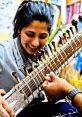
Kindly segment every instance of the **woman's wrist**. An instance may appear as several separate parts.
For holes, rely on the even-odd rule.
[[[66,96],[74,89],[75,89],[75,87],[68,83],[64,89]]]

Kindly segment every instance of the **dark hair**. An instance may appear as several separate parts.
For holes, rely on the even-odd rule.
[[[19,34],[18,35],[18,30],[22,31],[21,30],[22,28],[26,26],[30,25],[30,23],[34,20],[43,21],[48,23],[49,27],[48,31],[49,31],[50,34],[51,27],[53,23],[53,17],[54,11],[52,5],[49,4],[42,1],[23,1],[18,8],[17,12],[14,19],[14,29],[13,38],[16,38]]]

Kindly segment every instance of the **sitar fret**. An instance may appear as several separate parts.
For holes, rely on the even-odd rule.
[[[77,48],[76,40],[74,40],[72,44],[69,45],[71,45],[73,50],[75,51]]]
[[[61,53],[63,60],[62,62],[64,63],[64,61],[66,61],[68,57],[67,56],[65,52],[63,51],[65,50],[61,50]]]
[[[34,79],[38,86],[40,86],[41,82],[40,78],[37,78],[36,70],[35,72],[31,74],[32,80],[34,77]]]
[[[29,95],[31,95],[31,92],[27,85],[27,84],[24,79],[23,84],[23,88],[22,88],[28,98]],[[21,91],[21,90],[20,89],[20,91]]]
[[[56,58],[59,58],[61,65],[62,65],[65,60],[65,56],[62,56],[62,51],[60,52],[58,52],[58,57]]]
[[[37,81],[38,80],[41,85],[43,81],[41,77],[38,72],[37,70],[36,77]]]
[[[60,62],[57,60],[57,57],[54,59],[54,61],[57,66],[58,69],[61,66],[61,62]],[[54,70],[58,70],[56,68],[54,68]],[[54,66],[55,67],[55,66]]]
[[[20,83],[22,84],[16,86],[15,88],[21,93],[25,95],[24,96],[27,100],[28,96],[26,94],[26,93],[23,88],[24,88],[24,84]]]
[[[31,79],[31,82],[28,82],[28,86],[30,87],[31,93],[35,91],[36,87],[37,88],[35,83],[33,79]]]
[[[44,82],[44,77],[43,70],[39,72],[39,74]]]
[[[58,51],[60,60],[64,62],[65,60],[65,56],[67,58],[65,55],[63,56],[61,48],[59,53]]]
[[[25,98],[28,98],[29,95],[31,95],[31,92],[28,87],[24,81],[23,81],[18,85],[17,83],[17,86],[16,86],[19,91],[20,92],[24,94]]]
[[[25,91],[26,95],[28,95],[29,97],[28,91],[28,89],[31,95],[32,93],[35,89],[33,91],[33,88],[35,86],[37,86],[35,84],[34,82],[33,87],[31,85],[32,84],[30,84],[25,80],[22,81],[26,84],[25,85],[23,89]],[[31,81],[31,83],[32,83],[32,82]],[[36,88],[38,87],[35,87]]]
[[[74,51],[74,50],[70,44],[69,44],[67,48],[64,50],[68,57],[69,58],[72,54]]]
[[[57,58],[55,54],[54,56],[50,62],[48,66],[50,67],[52,71],[56,71],[59,67],[60,65],[61,67],[61,65],[64,61],[64,59],[62,55],[60,54],[62,53],[57,53]],[[52,65],[53,69],[49,66]],[[61,61],[61,62],[60,63],[60,61]]]
[[[61,64],[57,58],[58,57],[55,57],[54,61],[57,66],[58,69],[61,65]]]
[[[54,66],[51,64],[48,65],[48,66],[50,69],[50,71],[54,71]]]
[[[35,83],[38,90],[39,92],[39,87],[34,77],[33,80]]]
[[[50,73],[51,69],[49,65],[51,64],[45,64],[43,69],[40,71],[38,71],[38,73],[40,77],[40,79],[41,77],[43,82],[45,78],[45,76],[46,74]]]
[[[54,54],[53,58],[54,57],[50,62],[49,64],[53,64],[52,65],[54,69],[54,71],[58,69],[58,65],[57,65],[55,60],[54,59],[56,58]]]
[[[76,38],[75,42],[77,46],[78,49],[79,45],[82,46],[82,36],[79,37],[80,41],[77,39]]]

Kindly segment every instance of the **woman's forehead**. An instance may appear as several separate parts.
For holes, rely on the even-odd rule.
[[[24,30],[43,30],[48,31],[48,24],[46,22],[34,21],[31,23],[29,23],[31,24],[25,27],[24,26]]]

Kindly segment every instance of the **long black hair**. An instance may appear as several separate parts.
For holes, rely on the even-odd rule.
[[[34,20],[36,20],[48,23],[49,29],[48,27],[49,34],[53,23],[54,10],[52,6],[52,5],[49,4],[42,1],[32,1],[28,0],[30,1],[23,1],[19,6],[14,19],[14,29],[13,38],[14,38],[18,37],[19,33],[18,35],[18,29],[20,32],[22,28],[27,26],[31,24],[30,23]]]

